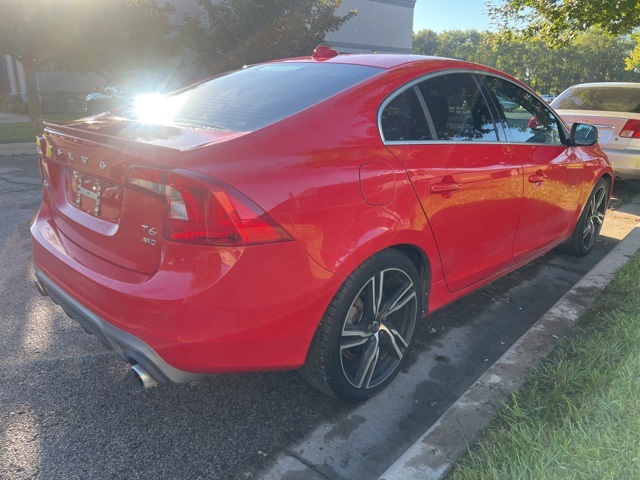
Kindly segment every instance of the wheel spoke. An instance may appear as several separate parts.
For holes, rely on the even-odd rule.
[[[597,213],[593,215],[592,219],[600,225],[602,225],[604,220],[605,215],[600,212],[597,212]]]
[[[600,208],[603,204],[604,200],[606,196],[605,189],[601,188],[594,194],[593,199],[593,212],[594,214],[600,210]]]
[[[353,382],[356,388],[368,388],[372,377],[376,367],[379,355],[379,343],[377,335],[372,335],[371,339],[365,349],[362,357],[353,378]]]
[[[405,305],[417,295],[411,283],[400,285],[392,295],[391,294],[381,309],[381,316],[385,317],[396,311],[400,310]]]
[[[583,243],[585,248],[590,249],[593,245],[595,237],[595,227],[593,221],[590,219],[587,223],[584,232],[583,239]]]
[[[351,325],[347,325],[344,329],[342,335],[340,346],[341,350],[352,348],[366,343],[373,336],[372,332],[360,325],[356,326]]]
[[[370,294],[371,310],[374,318],[377,317],[379,311],[383,296],[384,276],[384,272],[380,272],[379,274],[371,278],[370,283]]]
[[[403,350],[407,348],[408,344],[407,342],[398,331],[392,328],[388,328],[383,325],[380,330],[386,333],[390,341],[392,348],[390,352],[398,361],[402,360],[404,355]],[[404,348],[401,349],[398,343]]]
[[[597,210],[596,201],[596,194],[594,194],[591,198],[589,203],[590,203],[589,211],[589,215],[587,216],[591,217]]]

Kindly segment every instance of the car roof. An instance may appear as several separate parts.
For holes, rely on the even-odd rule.
[[[406,54],[381,54],[371,53],[369,54],[340,54],[331,58],[315,58],[312,56],[278,60],[274,61],[280,63],[312,62],[325,63],[333,63],[359,65],[389,69],[408,64],[419,63],[433,63],[446,61],[455,64],[468,64],[468,62],[440,57]]]
[[[573,86],[569,88],[588,88],[592,87],[597,88],[607,87],[616,88],[640,88],[640,83],[632,82],[594,82],[592,83],[585,83],[573,85]]]

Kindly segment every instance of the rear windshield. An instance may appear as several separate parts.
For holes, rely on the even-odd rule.
[[[552,106],[557,109],[609,111],[617,112],[640,113],[640,88],[626,87],[577,87],[566,91],[552,102]]]
[[[156,113],[150,120],[143,118],[145,113],[134,107],[124,115],[148,123],[166,123],[225,131],[241,132],[256,130],[290,116],[380,72],[380,68],[365,66],[324,63],[281,63],[254,66],[211,79],[171,94],[154,103],[153,108]],[[171,115],[166,115],[170,109]]]

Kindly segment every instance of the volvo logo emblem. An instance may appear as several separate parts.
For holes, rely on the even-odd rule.
[[[88,163],[89,158],[85,156],[81,156],[82,163],[85,165]]]
[[[99,164],[100,169],[104,170],[105,168],[106,170],[107,166],[105,162],[103,161],[102,160]]]

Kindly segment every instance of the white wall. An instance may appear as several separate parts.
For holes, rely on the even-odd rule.
[[[373,51],[380,53],[411,53],[412,49],[413,25],[413,19],[415,0],[344,0],[337,13],[343,15],[354,9],[359,13],[344,24],[338,32],[330,32],[325,39],[330,46],[344,53],[369,53]]]

